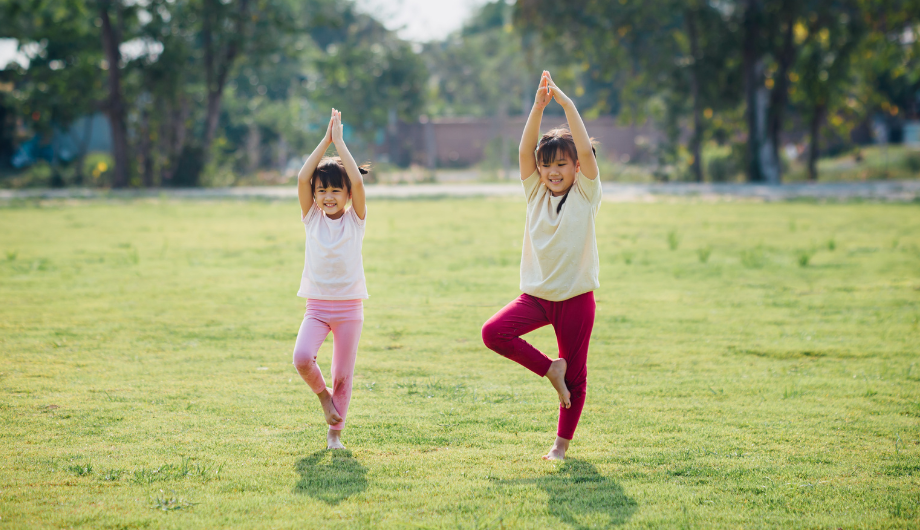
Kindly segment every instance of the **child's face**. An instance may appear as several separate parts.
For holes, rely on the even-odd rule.
[[[314,192],[314,198],[315,202],[325,213],[329,218],[334,219],[341,217],[344,213],[349,196],[347,189],[339,187],[335,187],[331,186],[325,187],[319,182]]]
[[[559,196],[565,194],[574,183],[576,176],[580,169],[580,162],[569,160],[564,153],[560,151],[557,158],[551,162],[545,164],[540,160],[538,166],[541,182],[551,191],[554,196]]]

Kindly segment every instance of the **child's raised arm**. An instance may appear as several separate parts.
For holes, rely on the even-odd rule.
[[[330,119],[325,136],[307,159],[304,164],[298,175],[298,195],[303,217],[308,213],[313,206],[314,202],[311,183],[312,177],[319,163],[332,141],[332,128],[335,112],[333,109],[333,115]]]
[[[596,179],[599,173],[596,158],[593,151],[591,141],[583,121],[574,104],[553,82],[549,73],[545,71],[546,86],[558,103],[563,107],[575,145],[582,174],[592,180]]]
[[[547,91],[548,72],[544,71],[535,97],[535,101],[526,123],[519,148],[519,162],[521,179],[525,180],[537,170],[537,165],[535,153],[539,140],[539,132],[543,111],[547,105],[552,99],[552,95]]]
[[[340,112],[333,109],[333,116],[331,128],[333,142],[344,166],[351,183],[351,193],[352,207],[359,218],[363,220],[366,215],[366,194],[361,171],[345,144],[343,137],[343,126]]]

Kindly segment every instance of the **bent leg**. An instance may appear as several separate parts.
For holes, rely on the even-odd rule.
[[[508,304],[485,323],[482,329],[482,336],[484,344],[490,349],[509,359],[518,363],[542,377],[546,374],[553,360],[519,337],[550,323],[545,311],[535,297],[523,294]]]
[[[318,394],[326,390],[326,384],[316,360],[319,349],[331,329],[327,324],[310,315],[306,315],[300,327],[295,344],[293,359],[293,363],[301,376],[314,393]]]
[[[560,357],[565,359],[567,363],[565,382],[570,392],[571,405],[568,409],[560,407],[557,436],[568,440],[572,439],[581,415],[586,397],[587,359],[591,333],[593,328],[596,307],[593,292],[588,292],[560,303],[554,309],[552,320],[557,339]]]
[[[329,428],[337,431],[344,427],[351,396],[357,352],[363,325],[363,320],[349,320],[335,323],[332,328],[334,338],[332,364],[331,369],[333,381],[332,401],[343,421]]]

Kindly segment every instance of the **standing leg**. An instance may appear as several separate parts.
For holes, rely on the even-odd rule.
[[[523,294],[508,304],[485,323],[482,329],[482,336],[484,344],[490,349],[509,359],[518,363],[541,377],[545,376],[552,363],[551,359],[524,340],[520,336],[551,323],[544,310],[537,298]]]
[[[300,327],[294,348],[293,363],[303,379],[317,395],[323,408],[326,422],[333,426],[343,420],[334,407],[331,393],[327,387],[320,369],[316,361],[318,350],[331,329],[328,325],[314,316],[308,311]]]
[[[344,426],[351,396],[357,351],[363,324],[363,320],[352,320],[335,323],[332,330],[334,336],[332,364],[331,368],[333,381],[332,399],[336,409],[342,417],[342,422],[332,426],[332,430],[341,430]]]
[[[569,408],[560,407],[557,437],[572,440],[581,415],[585,400],[587,371],[586,365],[591,333],[593,328],[596,305],[592,291],[559,303],[554,309],[552,317],[560,354],[567,362],[565,382],[571,394],[571,404]]]

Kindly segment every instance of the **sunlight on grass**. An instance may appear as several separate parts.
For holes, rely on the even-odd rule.
[[[304,302],[295,296],[303,263],[303,231],[294,201],[188,202],[159,199],[118,202],[21,204],[0,209],[0,436],[0,527],[173,528],[332,526],[347,528],[658,528],[819,527],[912,528],[920,518],[920,363],[916,360],[920,321],[920,211],[916,204],[603,204],[596,222],[602,279],[590,356],[587,404],[567,462],[556,465],[539,460],[555,436],[555,394],[547,382],[485,349],[480,338],[481,323],[518,294],[523,200],[371,201],[364,255],[369,292],[348,427],[343,437],[348,451],[327,452],[320,408],[290,363]],[[543,329],[529,335],[534,344],[554,356],[553,330]],[[319,362],[328,375],[332,341],[321,348]]]

